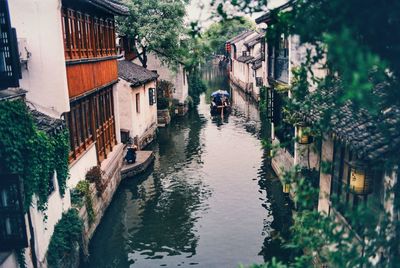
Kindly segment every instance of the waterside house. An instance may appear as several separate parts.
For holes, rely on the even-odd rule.
[[[6,65],[0,65],[1,101],[21,100],[26,102],[37,128],[50,136],[68,128],[70,146],[68,169],[69,177],[66,183],[66,188],[61,191],[58,181],[59,174],[52,172],[49,176],[47,207],[44,211],[37,209],[38,195],[34,193],[32,202],[21,221],[12,221],[20,234],[26,233],[24,243],[15,243],[15,237],[7,236],[7,232],[2,232],[1,242],[0,267],[19,267],[15,251],[21,249],[28,267],[47,267],[48,248],[55,226],[65,212],[72,207],[70,192],[80,181],[84,180],[87,171],[98,165],[104,175],[100,178],[103,191],[99,193],[94,192],[93,207],[97,219],[89,225],[85,208],[80,208],[80,214],[85,222],[84,238],[86,241],[91,237],[105,210],[119,181],[119,170],[122,159],[123,146],[120,141],[118,111],[118,94],[116,88],[118,77],[116,54],[114,15],[127,15],[127,8],[113,0],[50,0],[44,1],[0,0],[1,27],[3,35],[0,44],[0,57],[5,59]],[[0,228],[5,229],[3,219],[8,219],[10,214],[0,216]],[[37,165],[36,169],[43,168]]]
[[[162,80],[167,81],[173,84],[172,95],[173,101],[175,108],[174,114],[182,116],[186,114],[188,110],[188,99],[189,95],[188,80],[187,73],[182,62],[176,61],[176,66],[177,67],[173,68],[162,62],[161,58],[156,54],[161,52],[152,52],[147,55],[147,69],[156,71],[159,76],[159,79]],[[140,60],[136,59],[134,61],[136,64],[140,64]]]
[[[248,30],[250,31],[245,31],[227,41],[226,46],[228,50],[230,60],[229,75],[231,81],[242,90],[252,96],[254,100],[259,101],[260,88],[262,84],[263,71],[262,66],[264,46],[264,33],[257,33],[259,32]]]
[[[267,104],[267,116],[271,121],[271,133],[272,147],[271,162],[276,173],[282,178],[284,171],[289,170],[296,165],[313,171],[316,177],[315,185],[319,190],[319,199],[315,207],[319,211],[330,215],[333,219],[341,222],[353,232],[358,232],[353,228],[354,224],[345,216],[347,209],[355,210],[363,204],[377,215],[382,215],[385,210],[391,213],[393,219],[398,218],[399,212],[395,210],[393,202],[395,196],[389,191],[398,181],[397,166],[387,165],[387,155],[393,155],[400,145],[400,134],[395,126],[399,124],[400,109],[394,106],[390,107],[382,106],[382,94],[385,90],[385,84],[377,84],[375,90],[375,100],[381,106],[376,117],[364,109],[356,109],[350,101],[338,106],[332,98],[333,94],[337,88],[326,89],[321,93],[322,97],[314,98],[315,87],[311,86],[306,102],[311,105],[310,112],[296,111],[303,116],[301,122],[294,124],[290,124],[285,120],[283,110],[283,99],[293,97],[290,89],[292,81],[292,70],[300,65],[301,61],[305,58],[307,48],[312,50],[312,46],[305,44],[300,44],[298,36],[282,36],[277,44],[266,44],[265,51],[267,58],[263,64],[266,75],[263,80],[267,88],[265,97]],[[311,135],[307,133],[307,128],[324,119],[331,129],[322,133],[323,137],[320,143],[314,142]],[[255,20],[259,24],[266,23],[268,27],[274,22],[269,12]],[[323,78],[326,74],[326,69],[315,67],[314,73],[319,77]],[[290,12],[290,3],[277,8],[282,12]],[[327,117],[325,113],[329,109],[334,109],[334,113]],[[358,242],[362,243],[363,238],[356,235]],[[337,201],[341,201],[341,206],[337,206]],[[379,259],[379,250],[375,262]]]
[[[120,118],[121,133],[124,133],[126,139],[131,138],[138,147],[139,149],[143,148],[153,140],[156,134],[157,128],[157,118],[156,87],[158,75],[155,73],[127,60],[120,60],[118,63],[118,73],[120,80],[117,86],[119,94]]]

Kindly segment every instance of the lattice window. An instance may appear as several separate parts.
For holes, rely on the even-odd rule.
[[[66,119],[70,134],[70,143],[71,147],[70,156],[70,160],[78,159],[76,158],[87,150],[89,146],[95,141],[99,163],[106,158],[108,154],[116,143],[115,124],[112,87],[108,87],[70,103],[71,111],[67,114]]]
[[[27,247],[27,238],[25,222],[22,203],[22,183],[18,175],[10,174],[0,174],[0,247],[0,251],[7,251]]]
[[[115,32],[115,27],[113,18],[102,18],[94,17],[90,14],[88,14],[68,8],[62,8],[62,25],[64,41],[65,57],[67,60],[71,59],[75,59],[99,57],[114,55],[116,55]]]
[[[18,45],[16,35],[16,31],[11,26],[9,14],[7,0],[0,0],[0,89],[4,89],[10,87],[19,87],[19,80],[21,77],[21,73],[19,61]]]

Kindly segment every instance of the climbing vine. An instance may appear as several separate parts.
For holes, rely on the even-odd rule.
[[[23,101],[6,101],[0,103],[0,160],[0,171],[10,173],[19,174],[23,182],[24,192],[24,207],[25,211],[31,206],[33,194],[37,196],[37,206],[39,210],[44,211],[47,209],[47,203],[50,190],[50,186],[49,182],[56,170],[61,195],[65,194],[66,181],[68,177],[68,157],[69,147],[67,130],[56,133],[49,134],[41,130],[36,126],[27,106]]]
[[[65,213],[63,215],[59,222],[55,225],[54,232],[51,238],[49,246],[48,251],[47,259],[49,267],[58,267],[64,256],[71,255],[74,251],[81,240],[81,237],[83,228],[83,224],[80,218],[76,209],[70,209]]]
[[[82,198],[84,198],[84,201],[88,217],[88,222],[90,226],[95,220],[95,215],[93,207],[93,203],[91,195],[90,186],[89,182],[85,180],[82,180],[81,182],[80,180],[75,189],[79,193],[78,195]]]

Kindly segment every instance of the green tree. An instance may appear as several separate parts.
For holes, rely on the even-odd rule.
[[[180,58],[181,51],[180,46],[180,41],[183,37],[185,32],[184,23],[184,17],[186,13],[185,8],[188,0],[125,0],[125,4],[129,7],[129,17],[118,17],[118,28],[121,34],[127,36],[143,67],[147,68],[147,54],[150,52],[156,53],[161,59],[168,63],[173,63]]]
[[[400,1],[395,1],[349,0],[297,0],[291,1],[291,8],[283,11],[271,11],[272,24],[268,25],[267,40],[272,43],[283,34],[289,35],[294,34],[299,35],[301,43],[314,47],[308,51],[301,67],[297,71],[297,80],[291,89],[293,97],[286,108],[291,112],[310,109],[311,105],[304,105],[304,101],[312,99],[314,103],[319,101],[327,90],[332,94],[330,106],[323,111],[320,122],[315,122],[315,132],[324,133],[329,132],[329,118],[339,111],[344,102],[351,101],[354,110],[362,108],[368,111],[372,118],[379,119],[389,107],[399,107],[400,101],[399,81],[400,69],[400,47],[398,30],[400,26]],[[290,246],[305,252],[288,265],[274,261],[259,267],[312,267],[314,259],[318,259],[323,263],[329,263],[331,267],[396,267],[400,261],[399,219],[387,213],[381,207],[382,215],[372,215],[366,207],[361,206],[356,210],[344,209],[346,218],[355,223],[355,228],[358,234],[346,231],[344,224],[335,221],[328,216],[307,208],[307,196],[319,190],[308,184],[306,178],[296,172],[285,176],[297,183],[297,202],[300,206],[300,210],[294,218],[293,239]],[[223,7],[228,2],[240,11],[251,12],[265,9],[268,1],[226,0],[213,0],[222,18],[230,17]],[[398,153],[399,149],[394,147],[385,159],[386,168],[399,166],[400,161]],[[398,182],[391,190],[395,210],[399,211],[400,197]],[[324,78],[316,77],[313,72],[315,66],[321,63],[327,74]],[[391,131],[400,132],[400,121],[390,126]],[[375,264],[372,259],[382,253],[381,263]],[[309,93],[310,83],[314,84],[316,91]],[[390,129],[382,121],[381,129]],[[333,207],[341,206],[340,202],[334,202]]]
[[[211,52],[222,55],[225,54],[225,42],[245,30],[255,29],[255,23],[244,17],[237,17],[227,20],[223,20],[214,23],[209,26],[202,35],[203,40],[205,40],[210,48]]]

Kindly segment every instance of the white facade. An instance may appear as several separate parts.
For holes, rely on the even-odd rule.
[[[119,111],[121,129],[129,130],[129,134],[131,138],[136,138],[140,146],[143,139],[150,135],[154,135],[157,127],[157,105],[155,101],[151,106],[150,103],[150,98],[149,89],[153,88],[155,93],[156,81],[151,81],[143,85],[135,87],[131,87],[131,83],[121,78],[118,83],[119,99],[120,113]]]
[[[173,98],[179,101],[180,104],[184,104],[187,99],[188,95],[188,85],[187,74],[185,70],[183,65],[178,63],[178,67],[174,70],[170,67],[163,63],[157,55],[153,53],[149,53],[147,56],[147,69],[156,71],[159,76],[159,79],[164,80],[171,82],[174,86],[173,93]],[[141,65],[139,59],[135,59],[134,63]]]
[[[61,23],[61,0],[12,0],[8,1],[11,24],[16,30],[19,44],[20,55],[28,55],[27,62],[21,64],[22,77],[19,81],[21,89],[27,90],[26,98],[27,103],[30,107],[55,118],[60,118],[62,114],[69,111],[69,101]],[[62,213],[71,207],[69,189],[66,189],[64,197],[60,196],[56,175],[53,178],[55,190],[49,196],[47,209],[44,213],[37,210],[34,205],[30,209],[34,234],[34,240],[37,258],[40,264],[46,266],[46,252],[56,223],[61,219]],[[16,267],[15,255],[11,254],[1,267]],[[25,257],[28,267],[32,266],[29,246],[25,251]],[[34,195],[32,204],[36,204]],[[29,226],[26,216],[26,226]],[[28,230],[28,237],[31,237]]]
[[[29,57],[26,65],[21,64],[22,74],[22,78],[20,81],[20,87],[28,91],[26,96],[29,103],[36,109],[53,117],[60,118],[61,114],[69,111],[69,104],[68,87],[67,82],[62,28],[61,19],[61,0],[12,0],[8,1],[12,27],[16,28],[18,41],[21,45],[19,49],[21,53],[29,52]]]

